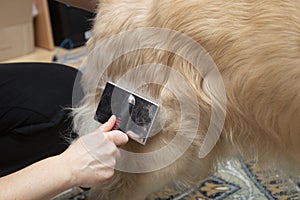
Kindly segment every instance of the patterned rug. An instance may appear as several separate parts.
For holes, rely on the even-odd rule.
[[[245,200],[253,199],[258,200],[275,200],[279,199],[286,200],[300,200],[300,177],[287,178],[276,170],[270,171],[258,170],[251,162],[247,163],[240,160],[227,161],[226,165],[220,167],[218,171],[214,175],[203,181],[199,181],[198,187],[181,193],[174,188],[165,188],[159,192],[149,195],[146,200],[209,200],[213,199],[220,200],[234,199]],[[58,196],[54,200],[68,199],[73,200],[85,200],[88,194],[88,191],[84,191],[79,188],[74,188]]]

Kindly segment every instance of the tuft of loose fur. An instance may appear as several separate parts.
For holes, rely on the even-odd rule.
[[[145,147],[130,141],[124,148],[129,151],[143,153],[158,149],[171,142],[177,133],[181,136],[182,143],[191,142],[190,146],[180,158],[167,167],[148,173],[131,173],[118,171],[110,181],[93,189],[91,193],[91,199],[142,199],[150,193],[179,179],[191,186],[197,178],[207,176],[213,169],[215,163],[234,156],[240,156],[256,160],[259,165],[272,167],[277,166],[288,172],[299,173],[300,165],[299,147],[300,143],[300,2],[293,0],[264,0],[256,1],[240,0],[216,1],[206,0],[100,0],[93,30],[93,36],[87,44],[91,52],[85,64],[86,68],[82,80],[85,97],[80,106],[74,110],[74,129],[81,135],[87,134],[99,125],[94,120],[95,110],[107,80],[115,82],[121,80],[122,85],[158,102],[162,109],[158,117],[161,122],[162,130],[150,139]],[[205,83],[205,75],[199,73],[192,64],[180,56],[160,49],[140,49],[120,56],[107,66],[106,59],[117,54],[131,43],[121,46],[112,40],[104,44],[111,46],[104,52],[97,47],[98,43],[120,33],[142,27],[154,27],[165,28],[179,32],[191,38],[201,45],[210,55],[218,68],[225,86],[227,101],[226,107],[219,106],[221,111],[226,113],[225,123],[220,137],[214,149],[203,160],[197,157],[212,116],[212,97],[215,93]],[[170,69],[180,73],[188,85],[180,86],[177,79],[170,75]],[[188,138],[194,123],[199,123],[196,138]],[[146,83],[145,79],[160,82],[171,87],[167,88],[157,84],[139,85]],[[161,156],[166,158],[175,152],[179,146],[170,146],[166,154]],[[193,49],[183,45],[180,49],[186,54],[192,53]],[[182,113],[179,99],[183,99],[187,109]],[[172,39],[156,45],[168,47]],[[159,41],[160,35],[155,35],[157,40],[146,41],[152,43]],[[157,64],[170,67],[165,70]],[[155,163],[158,156],[153,158],[154,165],[160,163]],[[146,65],[138,70],[131,69]],[[197,113],[201,113],[199,121]],[[191,96],[189,88],[193,91]]]

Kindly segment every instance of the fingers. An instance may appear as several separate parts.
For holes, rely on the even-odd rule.
[[[117,146],[125,145],[128,141],[128,136],[124,133],[120,131],[114,130],[116,131],[107,132],[103,134],[106,134],[107,138]]]
[[[102,125],[101,125],[99,129],[101,130],[99,131],[106,132],[110,131],[112,130],[114,126],[116,121],[116,118],[113,114],[108,121]]]
[[[114,126],[116,121],[116,118],[113,114],[108,121],[99,127],[100,130],[106,137],[107,138],[117,146],[120,146],[126,144],[128,141],[128,136],[124,133],[120,131],[114,130],[115,131],[111,131]]]

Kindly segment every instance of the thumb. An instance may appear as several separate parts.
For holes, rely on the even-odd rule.
[[[117,146],[125,145],[128,141],[128,136],[124,133],[120,131],[116,130],[112,131],[103,133],[104,134],[107,136],[108,140],[109,140],[115,144]]]
[[[99,129],[100,129],[101,132],[107,132],[112,130],[115,124],[116,120],[116,116],[114,115],[112,115],[109,120],[102,125],[101,125]]]

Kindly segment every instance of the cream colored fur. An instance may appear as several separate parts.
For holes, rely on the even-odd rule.
[[[92,189],[91,199],[110,199],[114,200],[131,199],[143,199],[150,193],[174,181],[183,180],[184,185],[193,185],[194,179],[205,178],[214,168],[214,163],[228,159],[232,156],[242,156],[246,159],[255,159],[260,166],[276,166],[294,174],[299,173],[300,165],[300,13],[300,0],[259,0],[255,1],[243,0],[125,0],[104,0],[99,3],[99,7],[93,30],[93,38],[87,43],[91,52],[96,46],[97,41],[103,40],[120,32],[141,27],[155,27],[168,28],[184,34],[192,38],[200,44],[209,52],[222,76],[226,89],[227,100],[226,113],[226,121],[219,140],[213,150],[203,159],[198,158],[199,148],[210,121],[211,111],[211,104],[209,90],[203,83],[203,79],[187,61],[169,52],[146,49],[124,55],[111,64],[98,84],[100,70],[104,67],[99,59],[100,55],[108,56],[114,52],[98,52],[99,57],[90,54],[86,63],[87,68],[82,83],[85,94],[85,98],[81,106],[74,111],[75,116],[74,123],[75,129],[81,135],[85,134],[97,127],[98,123],[93,120],[94,113],[106,80],[116,81],[129,69],[135,66],[150,63],[159,63],[169,66],[183,74],[193,88],[198,100],[199,110],[201,114],[200,124],[197,136],[190,147],[181,158],[170,166],[154,172],[138,174],[119,172],[108,182]],[[175,97],[167,90],[156,85],[151,85],[140,90],[140,93],[148,96],[161,104],[162,112],[159,118],[165,121],[163,129],[160,133],[149,139],[145,147],[131,141],[123,148],[136,152],[148,152],[164,145],[173,138],[177,132],[180,116],[180,109]],[[154,71],[147,74],[138,74],[129,81],[124,83],[128,88],[132,84],[142,81],[143,76],[156,77]],[[184,122],[187,128],[196,118],[193,112],[185,113]],[[186,98],[187,106],[194,100],[182,91],[182,97]],[[176,82],[166,74],[164,82],[172,85]],[[92,88],[97,83],[96,93]],[[176,148],[171,146],[170,152]],[[188,133],[189,129],[183,130]]]

